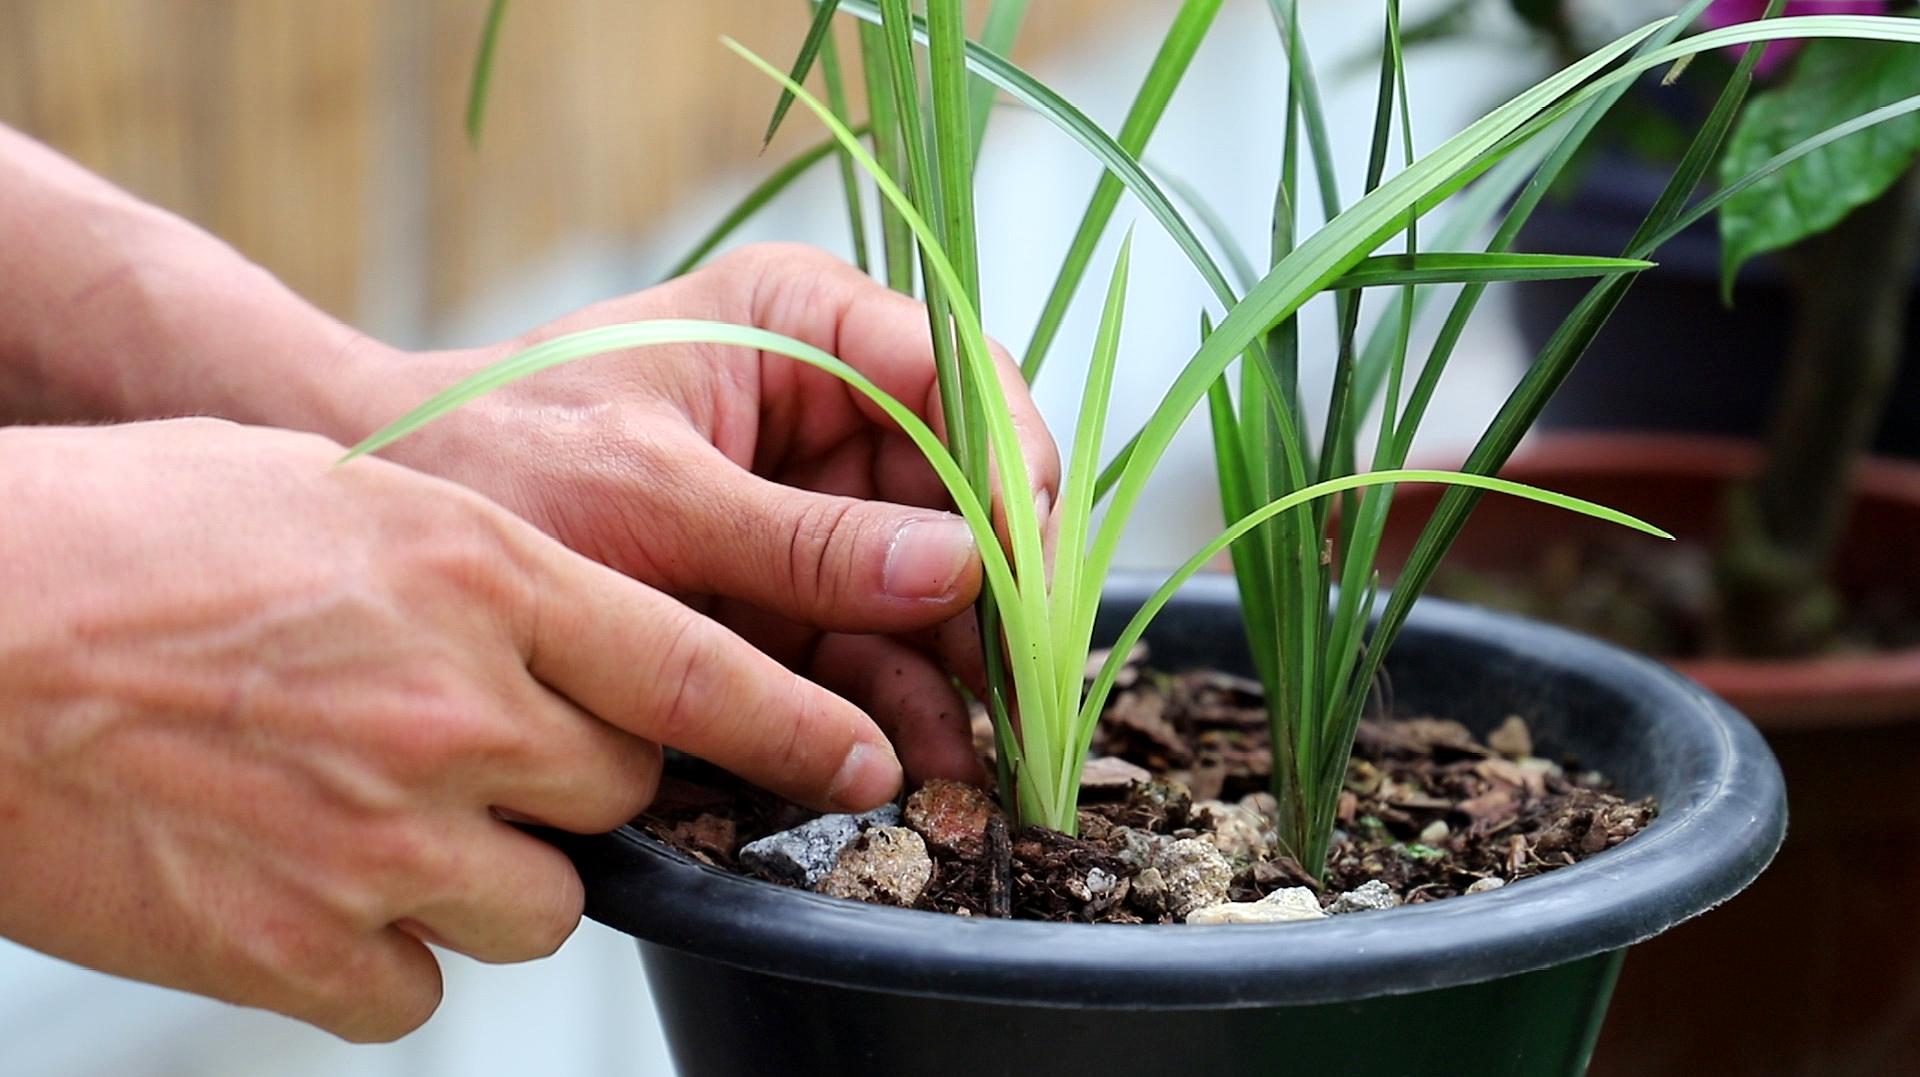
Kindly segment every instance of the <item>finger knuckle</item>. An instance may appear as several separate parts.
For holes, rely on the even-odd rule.
[[[390,972],[385,977],[366,967],[382,960],[380,955],[369,954],[361,962],[342,962],[344,972],[333,1009],[336,1016],[320,1023],[351,1043],[383,1043],[395,1041],[421,1027],[438,1010],[445,989],[436,964],[430,957],[422,967]]]
[[[344,936],[342,930],[299,919],[269,918],[256,925],[247,946],[246,963],[259,971],[254,975],[273,985],[255,996],[239,997],[233,1001],[267,1006],[357,1043],[387,1042],[399,1038],[423,1024],[437,1008],[442,994],[438,966],[423,950],[420,961],[403,961],[376,936]]]
[[[409,787],[418,787],[473,764],[476,760],[505,755],[514,756],[522,742],[513,735],[514,724],[500,719],[500,708],[474,680],[473,675],[448,658],[422,661],[393,692],[377,735],[382,766]]]
[[[539,959],[551,956],[562,947],[577,927],[584,910],[584,888],[577,874],[570,866],[563,864],[548,874],[551,881],[546,897],[530,916],[527,931],[525,959]]]
[[[423,893],[437,894],[444,891],[456,874],[457,846],[439,840],[415,818],[405,818],[363,828],[354,847],[354,872],[374,903],[389,910],[399,908]]]
[[[403,548],[408,550],[401,587],[434,595],[457,595],[486,609],[507,610],[524,608],[531,591],[527,562],[508,535],[509,523],[497,513],[460,497],[424,511],[420,528]]]
[[[853,539],[859,521],[851,502],[837,500],[820,500],[809,505],[798,515],[789,538],[787,581],[794,592],[789,599],[799,605],[810,599],[831,604],[840,598],[842,566],[856,544]]]
[[[763,730],[763,754],[772,772],[792,780],[795,784],[817,786],[822,794],[856,737],[838,698],[797,676],[788,675],[782,691],[768,694],[770,712],[757,715],[754,728]]]
[[[641,742],[637,750],[628,754],[617,770],[618,777],[596,790],[594,799],[587,809],[589,814],[581,821],[593,830],[603,832],[615,829],[638,817],[651,805],[658,792],[662,762],[660,747],[649,742]]]
[[[649,724],[653,739],[665,744],[680,745],[694,738],[703,720],[704,679],[717,660],[718,639],[708,622],[688,611],[675,616],[666,627],[666,633],[655,658],[656,675],[654,683],[659,686],[659,697]]]

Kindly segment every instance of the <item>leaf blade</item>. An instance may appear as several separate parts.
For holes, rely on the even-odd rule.
[[[1753,257],[1790,246],[1826,229],[1887,190],[1920,156],[1920,115],[1882,125],[1871,137],[1849,139],[1812,153],[1725,203],[1720,214],[1723,295],[1730,297],[1739,268]],[[1730,183],[1781,151],[1836,123],[1920,92],[1920,64],[1904,46],[1881,42],[1830,40],[1812,42],[1801,54],[1785,84],[1754,94],[1733,130],[1720,161],[1720,179]]]

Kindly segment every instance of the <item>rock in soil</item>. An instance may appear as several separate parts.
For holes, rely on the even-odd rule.
[[[1203,837],[1231,860],[1241,863],[1266,858],[1271,851],[1271,830],[1265,817],[1245,807],[1211,799],[1195,805],[1196,815],[1203,810],[1213,829]]]
[[[1272,923],[1321,919],[1326,916],[1312,890],[1305,887],[1281,889],[1256,902],[1224,903],[1196,909],[1186,915],[1186,923],[1200,925]]]
[[[1221,852],[1206,842],[1190,837],[1169,842],[1155,850],[1152,865],[1164,882],[1164,908],[1175,919],[1183,919],[1193,910],[1223,903],[1227,900],[1234,873],[1231,864]]]
[[[977,858],[985,853],[987,824],[1000,811],[993,799],[981,789],[965,783],[935,778],[908,798],[904,813],[905,825],[917,832],[934,848],[960,857]]]
[[[1305,887],[1340,912],[1383,907],[1393,897],[1412,905],[1485,890],[1561,867],[1630,839],[1655,816],[1656,804],[1623,799],[1573,758],[1541,758],[1526,717],[1515,717],[1482,741],[1457,721],[1433,717],[1364,721],[1337,800],[1329,857],[1318,879],[1282,853],[1275,830],[1277,806],[1268,792],[1272,766],[1256,684],[1216,674],[1142,673],[1096,729],[1094,748],[1128,784],[1083,797],[1076,836],[1030,827],[1016,830],[986,795],[963,787],[930,788],[904,813],[891,807],[863,816],[828,816],[797,827],[810,813],[708,767],[682,760],[679,772],[714,787],[705,794],[664,796],[637,824],[690,856],[792,885],[817,888],[859,831],[906,825],[920,832],[932,863],[916,894],[913,873],[891,886],[866,879],[855,857],[834,890],[948,913],[1067,922],[1177,922],[1200,909],[1230,903],[1255,904],[1279,891]],[[1145,767],[1155,778],[1139,783],[1133,767]]]
[[[747,869],[789,884],[812,888],[832,869],[844,847],[866,828],[898,825],[902,816],[898,805],[886,804],[859,815],[843,814],[823,815],[795,827],[766,836],[741,847],[738,854],[740,864]]]
[[[835,865],[843,849],[858,836],[860,829],[857,817],[847,814],[829,814],[747,844],[739,850],[739,860],[743,867],[791,884],[814,889]]]
[[[1370,880],[1360,886],[1339,895],[1324,910],[1330,915],[1339,915],[1370,911],[1379,911],[1395,908],[1401,904],[1400,898],[1381,880]]]
[[[1107,833],[1106,844],[1124,865],[1138,871],[1151,865],[1157,850],[1168,841],[1167,837],[1129,826],[1114,826]]]
[[[1486,739],[1487,746],[1504,755],[1514,759],[1523,759],[1534,755],[1529,727],[1525,719],[1517,715],[1510,715]]]
[[[1165,911],[1167,890],[1166,883],[1160,872],[1155,867],[1145,867],[1137,871],[1131,882],[1129,897],[1131,905],[1149,918],[1157,918]]]
[[[842,850],[836,864],[822,879],[817,889],[821,894],[881,904],[909,907],[917,902],[932,876],[933,864],[926,846],[919,833],[904,827],[881,826],[867,830]]]

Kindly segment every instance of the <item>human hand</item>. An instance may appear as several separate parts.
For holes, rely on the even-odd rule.
[[[595,560],[696,603],[784,661],[867,708],[894,739],[909,778],[981,779],[962,704],[941,664],[978,684],[980,654],[968,607],[979,591],[981,570],[968,530],[946,510],[952,502],[917,450],[877,408],[831,376],[782,356],[735,348],[685,346],[609,356],[547,372],[466,406],[387,450],[385,456],[479,490]],[[939,407],[925,309],[821,252],[796,245],[745,248],[677,281],[589,308],[498,347],[405,357],[374,348],[359,363],[364,434],[468,374],[538,340],[597,325],[658,318],[703,318],[756,326],[798,338],[837,355],[939,428]],[[1059,457],[1013,362],[995,350],[1034,489],[1045,519],[1059,481]]]
[[[560,945],[581,914],[581,883],[564,857],[502,817],[597,833],[629,820],[652,798],[664,743],[707,758],[757,783],[822,808],[863,810],[897,791],[900,771],[882,735],[855,707],[797,676],[681,603],[571,552],[479,495],[374,458],[334,467],[342,448],[323,439],[197,419],[108,427],[0,429],[0,498],[10,509],[0,557],[0,879],[0,936],[97,969],[289,1014],[354,1040],[389,1040],[419,1025],[437,1005],[441,980],[426,940],[493,962],[541,957]]]

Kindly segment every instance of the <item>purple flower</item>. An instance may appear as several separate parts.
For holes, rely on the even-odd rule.
[[[1783,16],[1849,14],[1887,14],[1889,0],[1788,0],[1782,12]],[[1703,20],[1708,27],[1717,28],[1759,20],[1768,6],[1767,0],[1715,0],[1704,13]],[[1758,65],[1757,74],[1763,78],[1776,74],[1793,56],[1804,43],[1798,39],[1772,42]],[[1739,52],[1744,46],[1729,51]]]

